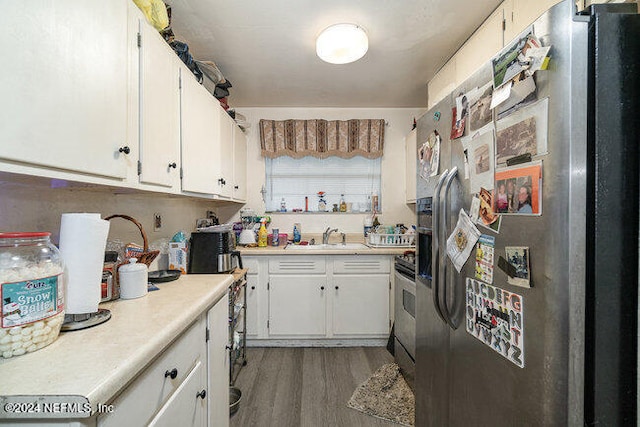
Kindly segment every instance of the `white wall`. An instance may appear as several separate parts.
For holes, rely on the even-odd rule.
[[[189,233],[195,229],[195,219],[206,217],[206,210],[218,210],[215,202],[205,201],[159,194],[114,194],[112,190],[103,189],[85,190],[62,188],[51,188],[34,185],[19,184],[14,182],[0,182],[0,232],[21,231],[48,231],[52,233],[52,241],[58,242],[61,213],[69,212],[91,212],[100,213],[103,217],[113,214],[126,214],[135,218],[142,224],[150,243],[158,239],[166,237],[170,238],[179,229]],[[111,219],[109,239],[117,238],[126,243],[132,242],[142,244],[141,234],[134,224],[122,219]],[[163,221],[162,228],[158,231],[153,230],[153,216],[156,212],[161,214]]]
[[[260,190],[265,183],[265,163],[260,151],[258,120],[263,119],[283,120],[288,119],[315,119],[338,120],[380,118],[386,119],[384,154],[382,160],[382,189],[381,193],[382,213],[379,218],[382,223],[393,224],[398,223],[411,224],[415,223],[414,206],[405,204],[405,159],[404,138],[411,129],[414,117],[417,118],[424,110],[412,108],[390,109],[380,108],[238,108],[237,111],[245,116],[251,125],[247,133],[248,145],[248,197],[246,206],[259,214],[264,212],[265,208]],[[362,233],[364,214],[283,214],[273,213],[271,225],[279,228],[281,232],[291,233],[295,222],[301,223],[303,233],[320,233],[329,226],[338,228],[345,233]],[[228,208],[223,208],[220,212],[225,219],[238,218],[238,213]],[[315,206],[318,197],[311,193],[309,199],[310,206]]]

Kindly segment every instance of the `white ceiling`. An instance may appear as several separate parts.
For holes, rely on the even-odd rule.
[[[444,63],[498,5],[499,0],[236,0],[167,0],[172,7],[172,27],[177,39],[188,43],[195,59],[214,61],[233,85],[228,101],[232,107],[424,107],[428,104],[426,84]],[[351,64],[339,65],[324,63],[315,55],[315,37],[327,26],[342,22],[355,23],[365,28],[369,36],[369,50],[364,58]]]

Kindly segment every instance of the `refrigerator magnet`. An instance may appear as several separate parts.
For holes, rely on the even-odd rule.
[[[466,278],[466,331],[487,346],[508,360],[521,368],[525,366],[524,331],[524,302],[522,296],[471,278]]]

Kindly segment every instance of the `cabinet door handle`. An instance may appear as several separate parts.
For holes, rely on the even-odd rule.
[[[207,394],[205,389],[203,389],[203,390],[197,393],[197,397],[203,399],[203,400],[205,399]]]
[[[240,188],[238,187],[240,186],[236,185],[235,184],[234,189],[238,190]]]
[[[335,286],[335,289],[338,290],[339,288],[339,286]]]
[[[176,162],[172,162],[174,163],[169,163],[168,167],[171,168],[176,169],[177,167],[177,166]]]
[[[256,287],[255,286],[251,286],[251,289],[254,290],[255,290]]]
[[[124,153],[126,155],[130,154],[130,148],[127,146],[122,146],[124,147],[120,147],[118,151],[121,153]]]
[[[323,286],[322,285],[320,289],[323,290],[326,288]]]
[[[178,374],[178,370],[175,368],[171,369],[173,370],[167,370],[164,375],[165,378],[170,377],[171,379],[175,379],[176,378]]]

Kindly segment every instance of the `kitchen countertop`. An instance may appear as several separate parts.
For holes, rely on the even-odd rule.
[[[360,249],[352,249],[348,250],[340,249],[312,249],[306,250],[302,249],[290,250],[286,250],[284,244],[283,246],[251,247],[238,247],[242,256],[269,255],[400,255],[409,250],[415,250],[415,247],[396,247],[392,246],[384,247],[371,247]]]
[[[149,292],[146,297],[129,300],[118,300],[100,304],[100,308],[110,309],[112,316],[106,323],[85,330],[61,333],[57,340],[47,347],[32,353],[13,358],[0,360],[0,403],[8,396],[26,395],[31,396],[55,395],[58,401],[66,401],[65,396],[90,403],[95,413],[97,404],[106,404],[147,366],[202,314],[224,296],[233,281],[233,275],[183,275],[178,281],[156,284],[161,290]]]

